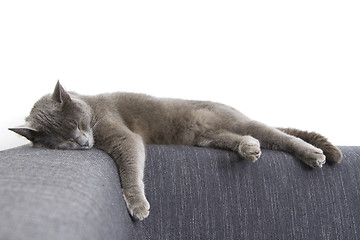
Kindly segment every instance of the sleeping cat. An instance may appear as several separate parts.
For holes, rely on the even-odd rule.
[[[124,198],[130,214],[136,219],[142,220],[148,216],[150,206],[145,196],[143,179],[145,162],[145,153],[144,144],[166,144],[189,145],[226,149],[237,152],[241,157],[253,162],[259,158],[261,153],[260,145],[265,148],[285,151],[291,153],[310,167],[322,167],[326,160],[332,163],[339,163],[342,157],[340,150],[329,142],[322,136],[316,133],[290,129],[273,128],[259,122],[250,119],[238,111],[226,105],[210,102],[155,98],[147,95],[128,93],[116,93],[93,96],[86,96],[71,92],[66,92],[62,86],[57,82],[54,92],[41,98],[34,106],[23,127],[9,129],[25,137],[32,142],[34,146],[56,149],[88,149],[95,147],[103,150],[113,157],[118,166]]]

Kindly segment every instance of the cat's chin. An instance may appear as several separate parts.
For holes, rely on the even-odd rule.
[[[89,139],[89,144],[86,146],[77,146],[74,148],[72,149],[75,150],[88,150],[92,148],[93,146],[93,141],[90,141]]]
[[[73,147],[64,146],[66,147],[62,146],[59,146],[54,149],[61,150],[88,150],[92,148],[93,147],[88,146],[90,147],[83,147],[79,146]]]
[[[89,146],[84,146],[77,149],[81,150],[88,150],[92,148],[93,147],[93,143],[90,143]]]
[[[92,146],[81,146],[77,147],[69,150],[88,150],[92,148]]]
[[[92,148],[90,147],[83,147],[79,148],[74,150],[90,150]]]

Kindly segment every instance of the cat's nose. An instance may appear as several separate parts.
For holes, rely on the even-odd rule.
[[[77,142],[80,147],[84,149],[87,149],[92,147],[92,140],[87,134],[83,133],[82,135],[77,138]]]
[[[88,140],[81,146],[84,147],[89,147],[89,141]]]

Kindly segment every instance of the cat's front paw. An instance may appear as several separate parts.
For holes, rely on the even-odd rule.
[[[243,137],[243,141],[239,146],[239,152],[242,157],[249,161],[254,162],[259,159],[260,155],[261,155],[260,144],[258,140],[250,136],[245,136]]]
[[[143,194],[137,194],[135,195],[128,192],[132,192],[131,191],[123,190],[123,195],[129,212],[132,217],[136,220],[144,220],[149,214],[150,205],[149,203]]]
[[[140,220],[144,220],[147,216],[148,218],[149,213],[150,205],[146,199],[143,199],[142,201],[137,204],[128,206],[128,208],[130,215],[134,218]]]

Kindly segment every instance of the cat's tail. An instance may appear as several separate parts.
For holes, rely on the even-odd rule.
[[[287,134],[297,137],[314,146],[323,150],[324,155],[325,154],[327,162],[334,163],[338,163],[340,162],[342,158],[342,154],[339,148],[338,148],[329,142],[327,138],[315,132],[312,132],[304,131],[292,128],[277,128],[280,130],[286,133]]]

